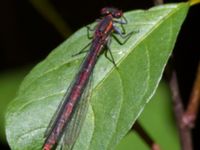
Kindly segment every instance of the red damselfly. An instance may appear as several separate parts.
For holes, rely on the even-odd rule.
[[[123,24],[127,24],[127,20],[123,15],[122,11],[118,10],[119,9],[108,7],[104,7],[101,11],[102,18],[98,20],[98,24],[92,29],[88,26],[88,38],[89,36],[89,31],[94,31],[94,34],[92,38],[92,42],[90,43],[78,53],[74,55],[77,55],[86,52],[88,52],[82,64],[78,73],[65,94],[45,134],[45,140],[42,150],[51,150],[56,148],[63,135],[67,133],[71,135],[66,138],[63,139],[63,142],[67,143],[72,148],[77,136],[78,136],[79,132],[76,128],[77,128],[79,120],[84,120],[77,116],[83,113],[81,112],[86,110],[82,107],[85,107],[83,101],[87,101],[86,86],[88,89],[88,85],[95,65],[100,55],[105,51],[105,56],[116,66],[113,56],[110,50],[109,46],[111,39],[111,35],[115,39],[121,44],[125,43],[133,33],[126,34],[124,29]],[[114,35],[117,34],[124,38],[124,41],[122,42]],[[70,131],[69,125],[73,126],[74,124],[76,127],[72,127],[74,131]],[[85,50],[85,49],[90,46],[89,50]],[[70,139],[72,135],[75,138]],[[110,57],[107,56],[109,51]],[[119,23],[120,27],[116,26]],[[73,119],[73,125],[71,123]]]

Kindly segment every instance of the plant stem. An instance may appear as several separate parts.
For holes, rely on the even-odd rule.
[[[136,131],[138,134],[145,142],[152,150],[160,150],[160,149],[159,145],[155,143],[155,142],[145,130],[137,120],[136,122],[133,126],[132,129]]]
[[[190,127],[188,128],[193,128],[195,126],[195,122],[197,115],[200,104],[200,62],[198,66],[198,67],[195,81],[193,87],[192,92],[190,97],[188,106],[186,111],[183,116],[182,120],[185,126]]]
[[[156,5],[160,5],[164,3],[164,1],[162,0],[153,0],[155,6]]]
[[[173,104],[174,108],[175,116],[177,124],[179,130],[181,146],[182,146],[181,150],[191,150],[193,149],[192,146],[191,134],[190,129],[183,125],[182,119],[184,111],[181,97],[180,95],[178,86],[176,73],[173,70],[172,75],[172,76],[170,80],[170,88],[172,93],[172,97],[174,105]]]

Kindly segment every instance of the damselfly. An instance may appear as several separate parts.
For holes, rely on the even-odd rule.
[[[98,59],[100,55],[105,51],[105,56],[116,66],[113,56],[110,50],[109,45],[111,40],[111,36],[113,37],[121,44],[125,43],[133,33],[126,34],[124,29],[123,24],[127,24],[127,20],[123,15],[122,11],[115,8],[105,7],[101,11],[102,18],[98,20],[98,23],[93,30],[88,26],[88,38],[89,36],[89,31],[94,31],[94,34],[92,38],[92,42],[90,43],[83,49],[75,55],[87,52],[87,54],[81,66],[79,71],[76,75],[70,86],[64,96],[50,124],[48,129],[45,134],[45,140],[42,150],[51,150],[56,148],[58,143],[65,134],[70,133],[67,138],[64,138],[63,141],[68,144],[70,148],[72,148],[79,133],[79,130],[75,129],[80,125],[78,123],[80,119],[79,115],[84,111],[85,111],[82,105],[87,99],[86,89],[88,86],[93,70]],[[115,35],[116,34],[120,35],[125,40],[122,42],[119,41]],[[74,123],[75,121],[74,125],[77,126],[73,128],[73,132],[69,127],[73,119]],[[85,49],[90,46],[89,50],[85,50]],[[108,52],[111,55],[108,58]],[[116,26],[119,23],[120,27]],[[75,138],[70,138],[70,136]]]

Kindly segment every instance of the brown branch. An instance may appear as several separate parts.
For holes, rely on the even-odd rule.
[[[182,146],[181,150],[191,150],[193,149],[192,146],[191,134],[190,129],[183,125],[182,119],[184,111],[181,97],[179,93],[179,90],[177,80],[176,73],[174,72],[172,72],[172,76],[170,80],[170,88],[172,93],[172,97],[174,105],[173,104],[174,108],[175,116],[177,124],[179,131],[181,146]]]
[[[156,5],[160,5],[164,3],[164,1],[162,0],[153,0],[155,6]]]
[[[198,69],[195,81],[194,83],[192,92],[190,97],[188,106],[186,111],[183,116],[182,120],[185,126],[190,127],[188,128],[193,128],[195,126],[195,122],[198,112],[198,110],[200,106],[200,64],[199,62]]]
[[[150,136],[144,129],[138,121],[135,121],[137,122],[133,125],[132,129],[136,131],[138,134],[145,142],[152,150],[161,150],[158,144],[155,143],[155,142]]]

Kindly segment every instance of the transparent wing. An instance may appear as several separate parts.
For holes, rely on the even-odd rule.
[[[74,85],[75,79],[70,85],[68,89],[67,90],[67,91],[63,97],[57,108],[57,109],[52,118],[45,132],[44,137],[48,137],[49,135],[52,131],[58,115],[59,115],[60,112],[62,108],[63,104],[65,101],[68,95],[71,90],[73,83]]]
[[[45,132],[44,137],[44,138],[48,137],[51,133],[53,129],[57,118],[58,118],[59,114],[61,111],[63,104],[64,103],[66,102],[66,98],[68,97],[69,93],[71,90],[71,89],[75,82],[78,77],[78,73],[80,72],[76,73],[75,77],[69,86],[66,93],[65,94],[62,99],[58,106],[56,111],[53,116]],[[81,64],[79,69],[78,69],[79,71],[82,67],[85,60],[87,56],[87,54],[82,62],[82,64]]]
[[[80,100],[72,117],[72,118],[68,124],[65,130],[65,132],[62,139],[60,144],[62,144],[61,146],[61,150],[72,150],[77,138],[78,138],[82,126],[86,116],[89,104],[88,104],[91,94],[92,74],[91,74],[90,78],[85,90],[84,91]]]

